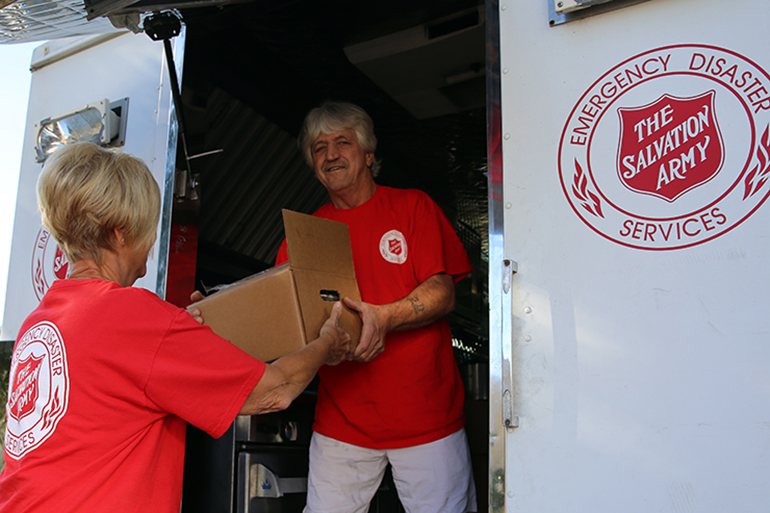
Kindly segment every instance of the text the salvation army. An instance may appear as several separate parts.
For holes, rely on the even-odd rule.
[[[677,179],[685,179],[686,172],[706,160],[706,151],[710,142],[710,136],[706,135],[683,152],[676,153],[677,150],[696,137],[710,126],[709,105],[703,105],[700,111],[689,117],[685,121],[667,129],[663,134],[659,135],[661,129],[672,123],[674,111],[672,105],[666,105],[651,116],[636,123],[633,129],[637,136],[639,144],[645,142],[647,137],[655,135],[655,139],[647,140],[647,144],[636,154],[622,156],[623,175],[627,180],[632,178],[648,167],[668,156],[673,156],[661,164],[658,171],[657,189]]]

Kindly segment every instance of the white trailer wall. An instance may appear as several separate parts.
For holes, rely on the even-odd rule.
[[[103,99],[113,102],[128,98],[125,144],[121,149],[144,160],[158,183],[164,196],[164,204],[158,242],[150,255],[146,276],[137,281],[136,286],[141,286],[164,295],[165,284],[171,190],[173,183],[177,133],[162,42],[153,42],[144,34],[114,33],[92,36],[54,40],[35,49],[32,62],[33,72],[18,191],[3,326],[2,340],[14,340],[22,322],[36,306],[51,283],[66,274],[66,262],[57,261],[56,244],[42,228],[36,203],[35,186],[42,164],[35,161],[36,123]],[[176,39],[177,62],[182,63],[183,34]]]
[[[520,428],[494,427],[493,443],[505,442],[505,511],[540,512],[761,512],[770,509],[770,321],[770,255],[768,177],[770,62],[770,3],[745,0],[652,0],[550,27],[548,0],[503,0],[499,1],[502,112],[504,256],[519,264],[512,283],[510,347],[513,394],[512,416],[520,418]],[[699,148],[683,141],[687,122]],[[506,375],[506,368],[492,370],[493,375]]]

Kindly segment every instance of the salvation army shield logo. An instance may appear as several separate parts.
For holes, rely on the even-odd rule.
[[[746,221],[765,203],[770,191],[770,75],[749,58],[727,49],[704,45],[672,45],[643,52],[615,65],[596,80],[576,102],[565,123],[559,146],[558,165],[563,192],[574,212],[584,224],[606,239],[624,246],[645,250],[675,250],[706,243],[726,234]]]
[[[634,193],[653,195],[671,203],[687,192],[711,180],[722,168],[724,155],[722,139],[714,109],[715,90],[711,90],[701,95],[690,98],[676,98],[666,93],[650,104],[638,107],[618,107],[620,122],[620,137],[617,167],[619,180]]]
[[[14,420],[19,421],[34,411],[34,406],[39,396],[38,380],[40,369],[40,365],[44,358],[43,356],[35,356],[30,354],[18,364],[18,370],[15,374],[14,379],[8,386],[15,392],[9,397],[8,406],[8,413]]]
[[[36,238],[32,261],[32,281],[33,289],[38,299],[40,301],[55,280],[64,279],[69,275],[69,265],[63,252],[51,235],[45,228],[41,227]]]
[[[383,258],[389,262],[397,264],[403,264],[407,259],[408,248],[405,238],[401,232],[397,230],[390,230],[381,237],[380,244],[380,252]]]
[[[57,327],[49,322],[41,322],[28,329],[19,339],[12,355],[9,379],[8,400],[6,406],[7,415],[6,430],[4,441],[6,454],[11,458],[18,459],[37,448],[55,432],[59,422],[67,412],[70,386],[66,351],[63,339]]]

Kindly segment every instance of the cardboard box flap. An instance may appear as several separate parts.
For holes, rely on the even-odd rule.
[[[310,270],[354,278],[355,274],[347,225],[342,223],[312,216],[284,209],[283,215],[289,262],[292,268]]]

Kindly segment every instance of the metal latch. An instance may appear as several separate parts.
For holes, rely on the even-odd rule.
[[[518,273],[518,263],[509,259],[504,259],[502,273],[502,288],[504,293],[502,297],[502,335],[501,339],[502,369],[502,419],[506,428],[514,428],[519,427],[519,417],[514,414],[513,407],[512,362],[512,297],[511,290],[513,274]]]
[[[564,14],[596,5],[609,2],[613,0],[551,0],[553,1],[556,14]]]

